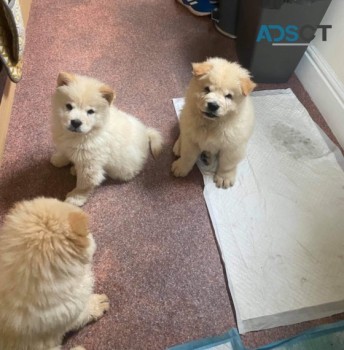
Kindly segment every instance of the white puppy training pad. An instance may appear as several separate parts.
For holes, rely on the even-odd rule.
[[[238,178],[234,187],[227,190],[217,189],[210,175],[204,175],[205,188],[204,195],[221,252],[235,309],[240,333],[291,324],[332,315],[344,311],[344,174],[343,169],[344,159],[340,151],[314,123],[306,110],[290,89],[256,92],[252,96],[256,114],[256,124],[254,133],[250,141],[246,158],[239,166]],[[179,98],[175,103],[176,111],[182,102]]]

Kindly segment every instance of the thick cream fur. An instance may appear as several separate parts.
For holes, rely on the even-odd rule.
[[[64,334],[71,330],[80,328],[87,323],[100,318],[109,307],[107,296],[92,294],[94,281],[91,269],[92,259],[95,249],[95,243],[87,228],[87,216],[78,207],[54,199],[38,198],[31,201],[24,201],[19,203],[8,213],[0,232],[0,350],[38,350],[59,349],[63,338]]]
[[[219,58],[210,58],[206,62],[193,64],[193,77],[187,90],[184,107],[181,113],[180,122],[180,135],[174,146],[173,150],[176,156],[181,157],[172,164],[172,171],[175,176],[186,176],[191,170],[201,153],[205,151],[218,158],[218,166],[214,178],[216,185],[222,188],[227,188],[233,185],[235,181],[237,164],[244,158],[247,144],[253,130],[254,122],[254,111],[249,95],[256,85],[251,81],[249,73],[238,64]],[[215,118],[209,118],[206,114],[208,103],[216,103],[218,107]]]
[[[53,105],[52,128],[53,138],[56,148],[56,153],[51,157],[51,162],[54,166],[61,167],[73,163],[74,167],[71,171],[77,175],[77,184],[75,189],[67,195],[67,201],[78,206],[84,205],[90,192],[103,181],[106,175],[119,180],[128,181],[135,177],[142,169],[151,150],[154,157],[158,156],[162,147],[162,137],[156,129],[146,127],[143,123],[134,117],[112,106],[111,92],[110,88],[97,80],[87,77],[68,74],[68,79],[57,88],[53,98]],[[79,132],[73,132],[69,130],[70,124],[72,119],[79,119],[82,123]],[[74,108],[70,111],[65,106],[70,103]],[[86,112],[91,109],[95,112],[91,115]]]

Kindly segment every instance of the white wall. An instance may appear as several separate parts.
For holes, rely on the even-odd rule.
[[[316,37],[309,46],[304,56],[298,66],[295,72],[302,84],[321,113],[339,142],[344,149],[344,0],[333,0],[329,8],[323,19],[322,24],[334,26],[327,31],[328,35],[327,41],[323,43],[321,30],[317,31]]]
[[[344,83],[344,13],[344,0],[332,0],[332,1],[323,19],[322,24],[332,25],[332,29],[327,29],[328,37],[326,42],[323,42],[322,39],[321,30],[318,30],[316,37],[313,41],[311,45],[317,49],[324,59],[330,66],[334,71],[339,79]]]

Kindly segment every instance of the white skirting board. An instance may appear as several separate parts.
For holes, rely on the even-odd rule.
[[[240,164],[236,184],[228,190],[217,189],[210,175],[204,175],[204,194],[225,267],[229,286],[234,303],[240,333],[287,325],[332,315],[344,311],[344,159],[339,150],[316,125],[291,90],[261,91],[254,93],[252,97],[256,113],[256,126],[248,147],[247,158]],[[180,99],[174,102],[177,112],[182,102]]]
[[[298,66],[295,72],[300,81],[321,113],[342,147],[344,147],[344,85],[338,78],[333,70],[314,46],[310,45]]]

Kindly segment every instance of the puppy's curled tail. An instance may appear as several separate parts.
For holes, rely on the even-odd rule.
[[[160,132],[155,129],[151,128],[147,128],[147,133],[148,135],[151,152],[154,158],[156,159],[161,152],[163,143],[163,139],[160,133]]]

